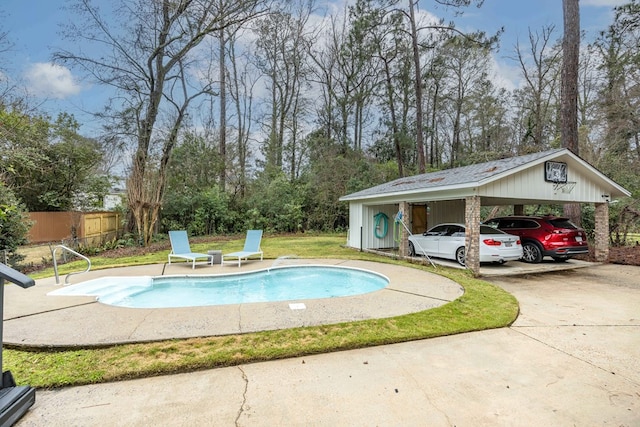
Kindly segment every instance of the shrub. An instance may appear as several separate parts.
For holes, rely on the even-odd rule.
[[[28,243],[28,232],[32,224],[26,215],[26,211],[23,204],[21,204],[13,192],[0,181],[0,251],[4,251],[8,264],[15,268],[19,262],[25,257],[16,253],[19,246]],[[4,256],[0,261],[5,262]]]

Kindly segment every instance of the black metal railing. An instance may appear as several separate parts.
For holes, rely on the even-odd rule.
[[[0,372],[2,372],[2,379],[0,391],[0,425],[4,426],[8,426],[12,425],[20,419],[24,414],[35,402],[35,389],[29,386],[17,386],[11,372],[2,370],[2,354],[4,307],[4,286],[5,280],[15,284],[23,288],[28,288],[35,285],[35,281],[31,278],[16,270],[0,262]]]

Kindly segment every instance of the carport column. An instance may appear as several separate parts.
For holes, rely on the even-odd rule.
[[[473,272],[474,276],[479,276],[480,272],[479,251],[480,226],[481,210],[481,201],[479,195],[466,197],[465,202],[465,219],[466,233],[465,242],[466,250],[465,263],[467,268]]]
[[[605,262],[608,260],[609,252],[609,203],[595,203],[595,222],[594,226],[595,242],[595,249],[594,247],[595,259],[598,262]]]
[[[404,257],[408,256],[408,233],[404,225],[400,224],[395,225],[400,228],[399,257]],[[409,202],[399,202],[399,211],[402,216],[402,220],[404,224],[410,224],[409,212],[410,212],[409,206]]]

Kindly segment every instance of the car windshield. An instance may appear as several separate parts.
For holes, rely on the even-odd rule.
[[[573,224],[568,218],[556,218],[549,220],[550,225],[551,223],[555,228],[573,229],[577,229],[578,227]]]

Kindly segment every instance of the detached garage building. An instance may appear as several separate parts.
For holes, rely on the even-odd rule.
[[[407,256],[409,231],[413,234],[421,233],[433,226],[447,221],[466,224],[466,265],[474,274],[479,275],[479,232],[481,206],[495,206],[512,205],[514,214],[523,214],[525,205],[578,203],[595,205],[595,253],[597,261],[604,261],[608,258],[609,235],[609,202],[616,198],[630,196],[629,192],[608,178],[585,161],[567,149],[558,149],[548,151],[403,178],[341,197],[341,201],[349,202],[349,232],[347,245],[354,248],[365,249],[398,248],[400,256]],[[396,217],[402,217],[402,224],[398,223],[398,233],[381,231],[382,226],[391,227]]]

